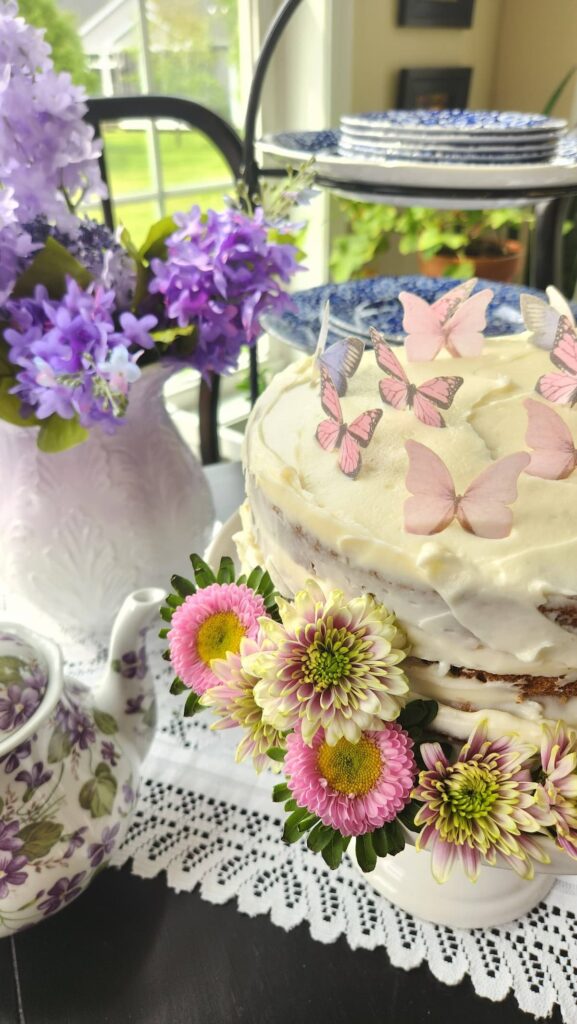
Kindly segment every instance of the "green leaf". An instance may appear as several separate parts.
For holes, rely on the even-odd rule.
[[[292,794],[291,791],[286,783],[279,783],[274,786],[272,796],[273,801],[277,803],[281,803],[290,798]]]
[[[37,443],[39,449],[47,453],[53,453],[73,447],[83,442],[88,436],[88,430],[81,426],[76,417],[66,420],[54,414],[41,422]]]
[[[411,831],[420,832],[420,827],[415,825],[415,818],[421,806],[419,802],[415,800],[411,800],[398,814],[398,819]]]
[[[113,775],[109,766],[102,761],[96,768],[94,777],[83,785],[79,794],[79,803],[82,808],[90,811],[92,818],[96,818],[111,814],[117,790],[117,780]]]
[[[167,216],[162,218],[151,226],[144,242],[138,251],[138,256],[142,259],[150,260],[153,258],[160,258],[162,259],[166,257],[166,240],[176,229],[176,225],[172,217]]]
[[[294,798],[290,797],[285,803],[284,808],[285,812],[289,814],[297,810],[299,806]]]
[[[299,822],[297,827],[300,834],[301,834],[310,829],[318,820],[317,816],[312,813],[308,813],[307,817],[303,819]]]
[[[171,575],[171,585],[178,595],[183,598],[192,595],[196,592],[196,588],[192,582],[186,578],[177,574]]]
[[[163,651],[161,655],[162,659],[169,662],[171,661],[171,657],[170,650],[168,649],[164,651]],[[163,632],[168,633],[168,629],[161,632]]]
[[[70,754],[72,747],[69,736],[62,730],[58,728],[52,733],[48,746],[47,759],[49,763],[56,763],[65,759]]]
[[[307,846],[314,852],[321,852],[332,840],[335,834],[335,830],[319,821],[311,831],[307,839]]]
[[[395,855],[401,852],[405,846],[405,841],[402,828],[398,821],[396,820],[388,823],[383,827],[387,830],[387,839],[389,855]]]
[[[52,237],[48,237],[45,246],[37,252],[33,260],[17,280],[12,295],[13,299],[32,295],[36,285],[41,284],[46,287],[50,298],[61,298],[66,288],[66,278],[71,277],[83,288],[87,288],[93,279],[91,273],[71,255],[69,251]]]
[[[153,699],[148,708],[146,708],[142,717],[142,723],[149,728],[155,728],[157,721],[157,712],[156,701]]]
[[[289,815],[284,826],[282,838],[284,842],[289,844],[295,842],[300,836],[299,823],[311,817],[310,813],[306,808],[298,807]]]
[[[343,837],[336,831],[330,842],[322,849],[321,854],[327,866],[334,870],[340,865],[343,854],[347,848],[351,837]]]
[[[233,583],[235,580],[235,568],[232,559],[228,556],[222,556],[216,577],[219,584],[224,584]]]
[[[22,672],[26,670],[26,662],[22,659],[14,655],[2,655],[0,658],[0,686],[7,686],[21,682]]]
[[[200,703],[200,696],[193,691],[191,691],[185,703],[183,713],[184,717],[191,717],[203,710],[203,707]]]
[[[190,560],[193,567],[196,586],[202,589],[216,583],[216,576],[205,561],[197,554],[194,553],[190,555]]]
[[[264,573],[263,569],[259,566],[256,566],[251,572],[248,577],[246,583],[247,587],[256,591],[257,591],[263,577]]]
[[[180,596],[177,594],[168,594],[166,598],[166,604],[174,610],[179,607],[184,603],[185,598]]]
[[[169,692],[173,695],[179,695],[184,692],[188,689],[179,677],[175,677],[170,687]]]
[[[18,832],[18,838],[23,841],[23,845],[18,852],[30,861],[34,861],[46,856],[59,840],[63,831],[63,825],[52,821],[40,821],[25,826]]]
[[[364,835],[357,836],[356,840],[355,849],[356,857],[361,870],[366,873],[373,871],[376,865],[377,859],[377,854],[374,850],[371,832]]]
[[[173,610],[172,608],[165,606],[160,607],[160,616],[164,621],[171,622],[172,618]]]
[[[542,113],[547,116],[550,116],[553,110],[569,82],[577,70],[577,65],[573,65],[565,74],[548,99],[543,108]]]
[[[419,699],[409,702],[402,710],[399,716],[398,721],[401,726],[408,731],[414,726],[418,726],[422,729],[431,723],[438,713],[438,705],[436,701],[431,701]]]
[[[118,725],[115,718],[108,713],[95,709],[93,713],[94,720],[97,727],[100,731],[106,735],[114,735],[118,730]]]
[[[273,760],[277,762],[283,762],[287,753],[284,749],[277,747],[272,747],[267,750],[267,756]]]
[[[170,630],[166,627],[165,627],[160,630],[158,634],[159,638],[166,639]]]
[[[27,427],[38,425],[38,420],[33,416],[26,418],[22,417],[20,413],[21,403],[20,399],[17,395],[9,394],[10,390],[16,383],[15,378],[11,376],[2,376],[0,379],[0,418],[18,426]]]
[[[377,857],[384,857],[388,855],[389,851],[386,827],[384,826],[375,830],[372,834],[372,844]]]

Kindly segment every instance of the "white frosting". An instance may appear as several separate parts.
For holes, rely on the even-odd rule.
[[[405,533],[403,519],[408,461],[404,444],[409,437],[428,445],[445,460],[460,494],[493,459],[524,449],[527,414],[521,400],[532,394],[539,375],[551,369],[549,354],[519,337],[487,340],[483,354],[476,359],[455,359],[444,353],[433,362],[407,364],[408,376],[417,384],[439,374],[458,374],[465,380],[446,416],[447,429],[428,428],[409,411],[399,412],[381,404],[377,383],[382,376],[371,351],[366,353],[342,403],[344,419],[348,422],[370,406],[384,409],[370,448],[363,452],[363,469],[355,482],[338,470],[338,454],[322,451],[315,437],[316,425],[324,418],[319,399],[318,375],[309,357],[280,373],[256,404],[246,433],[245,460],[253,537],[284,591],[295,591],[312,572],[351,591],[368,588],[397,613],[419,658],[503,672],[558,676],[577,671],[577,637],[544,616],[537,608],[551,596],[577,594],[577,472],[564,481],[548,481],[521,475],[511,535],[501,540],[489,540],[466,533],[456,522],[432,538]],[[557,406],[556,410],[577,435],[577,411]],[[395,350],[402,363],[404,350]]]

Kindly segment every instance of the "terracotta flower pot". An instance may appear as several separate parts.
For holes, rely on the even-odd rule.
[[[506,243],[507,254],[497,256],[483,256],[475,258],[467,258],[467,262],[472,262],[475,268],[474,276],[481,278],[508,283],[512,281],[521,267],[524,254],[523,244],[518,241],[511,240]],[[447,276],[447,269],[459,266],[463,261],[460,257],[436,255],[428,259],[418,256],[420,272],[426,276],[439,277]]]

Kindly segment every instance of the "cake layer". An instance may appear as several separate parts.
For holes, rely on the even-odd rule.
[[[563,481],[549,481],[521,474],[510,536],[492,541],[466,532],[457,522],[432,537],[405,533],[403,515],[408,464],[404,441],[411,438],[428,446],[445,460],[459,494],[495,459],[525,449],[527,416],[522,399],[535,396],[534,387],[539,376],[551,370],[549,354],[518,337],[488,340],[479,358],[456,359],[443,352],[434,362],[406,364],[403,349],[394,350],[416,385],[439,374],[461,375],[465,380],[446,415],[447,429],[427,428],[409,411],[398,411],[381,403],[377,382],[383,377],[372,352],[367,352],[342,401],[343,417],[348,422],[371,406],[384,411],[356,481],[344,476],[338,468],[338,453],[323,451],[315,438],[316,427],[325,416],[320,405],[318,372],[311,358],[303,359],[278,375],[257,403],[246,432],[245,457],[249,510],[245,515],[245,543],[259,551],[281,590],[294,593],[312,574],[351,593],[370,591],[397,614],[419,659],[494,673],[555,678],[569,684],[577,679],[577,472]],[[558,406],[554,407],[576,435],[577,411]]]

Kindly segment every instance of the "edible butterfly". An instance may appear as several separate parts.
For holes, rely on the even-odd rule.
[[[536,391],[549,401],[553,403],[574,406],[577,402],[577,334],[567,317],[561,316],[559,320],[553,348],[550,354],[550,358],[554,365],[560,369],[561,373],[549,373],[540,377],[536,386]]]
[[[563,295],[553,286],[548,286],[546,291],[549,302],[545,302],[536,296],[526,293],[520,294],[520,307],[525,327],[532,333],[531,341],[538,347],[549,350],[553,348],[560,316],[565,316],[573,328],[575,327],[574,317],[570,307]]]
[[[321,421],[316,431],[316,438],[323,448],[328,451],[340,448],[339,466],[343,473],[354,479],[359,473],[362,462],[360,448],[366,448],[372,439],[376,427],[382,415],[382,409],[369,410],[356,417],[348,426],[343,420],[341,406],[335,385],[326,369],[321,366],[321,404],[329,419]]]
[[[529,453],[521,452],[506,456],[492,464],[480,473],[462,495],[457,495],[452,477],[443,460],[428,447],[410,439],[405,445],[409,458],[409,469],[405,483],[412,496],[404,503],[405,532],[422,535],[431,535],[442,531],[456,519],[464,529],[478,536],[490,539],[500,539],[509,535],[512,525],[512,511],[507,507],[517,499],[517,478],[530,462]]]
[[[354,337],[348,337],[326,348],[329,325],[329,305],[327,301],[323,309],[320,332],[315,352],[315,363],[324,368],[328,371],[335,385],[339,397],[345,396],[347,389],[347,380],[352,377],[358,368],[364,351],[364,342]]]
[[[378,365],[389,377],[378,382],[382,401],[396,409],[403,410],[409,408],[421,422],[428,426],[441,428],[447,426],[438,409],[449,409],[456,393],[463,383],[463,378],[458,376],[443,376],[430,379],[418,386],[410,382],[401,364],[385,340],[383,335],[371,327],[370,332]]]
[[[404,310],[403,326],[406,332],[405,347],[409,361],[426,361],[434,359],[444,345],[453,357],[471,357],[480,355],[483,344],[483,331],[486,325],[486,310],[493,296],[492,290],[484,289],[471,296],[478,279],[472,279],[451,290],[430,305],[423,299],[406,291],[398,294]]]
[[[557,412],[545,405],[532,399],[526,399],[524,403],[529,419],[525,442],[533,450],[530,463],[526,470],[528,474],[545,479],[558,480],[568,477],[577,467],[577,451],[571,431]]]

